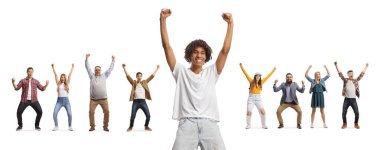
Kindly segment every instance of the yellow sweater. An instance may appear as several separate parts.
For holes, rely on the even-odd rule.
[[[261,90],[262,91],[260,87],[259,86],[259,85],[254,86],[253,84],[250,84],[250,91],[249,90],[250,94],[261,94]],[[253,80],[245,70],[243,66],[241,65],[240,64],[241,69],[245,75],[247,79],[249,82],[250,83],[253,81]],[[275,69],[275,67],[266,77],[261,79],[262,86],[265,83],[269,77],[274,73]]]

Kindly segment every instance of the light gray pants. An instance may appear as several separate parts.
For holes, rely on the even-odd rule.
[[[198,146],[203,150],[224,150],[226,149],[222,138],[216,121],[210,119],[204,118],[184,118],[180,119],[175,142],[173,146],[172,150],[198,150]]]

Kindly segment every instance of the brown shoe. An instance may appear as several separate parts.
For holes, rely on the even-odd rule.
[[[152,131],[152,129],[147,126],[145,126],[145,131]]]
[[[132,131],[133,127],[129,127],[127,130],[127,132],[128,132]]]
[[[95,129],[96,128],[92,127],[88,130],[90,131],[94,131]]]
[[[360,127],[358,123],[355,123],[354,127],[357,129],[360,129]]]
[[[278,127],[278,129],[280,129],[284,127],[283,123],[282,125],[281,123]]]
[[[302,129],[301,124],[297,124],[297,128],[299,129]]]
[[[109,129],[107,127],[102,129],[105,130],[103,131],[109,132]]]
[[[347,123],[343,123],[342,127],[340,128],[345,129],[347,128]]]

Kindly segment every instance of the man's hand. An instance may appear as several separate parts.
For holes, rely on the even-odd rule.
[[[233,22],[232,15],[231,13],[224,13],[223,12],[222,17],[227,23],[232,23]]]
[[[161,10],[160,17],[164,19],[165,19],[171,15],[171,10],[169,9],[164,8],[162,9]]]

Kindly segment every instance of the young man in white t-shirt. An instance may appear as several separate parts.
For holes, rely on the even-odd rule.
[[[205,41],[199,39],[191,42],[185,49],[185,58],[187,62],[191,63],[190,69],[177,62],[172,49],[170,45],[166,25],[166,18],[171,15],[171,9],[162,9],[160,16],[160,25],[162,42],[166,57],[167,62],[171,70],[176,81],[176,87],[173,111],[173,119],[179,120],[179,124],[175,142],[172,149],[175,150],[197,150],[199,146],[203,150],[224,150],[226,149],[217,124],[219,117],[216,95],[216,90],[215,85],[224,67],[231,45],[233,30],[233,21],[231,13],[223,13],[222,16],[228,25],[227,31],[223,46],[215,63],[203,69],[204,64],[210,60],[212,51]]]
[[[334,64],[336,68],[340,78],[342,79],[343,83],[343,87],[342,94],[345,98],[344,100],[342,114],[343,124],[341,128],[343,129],[347,128],[347,121],[346,117],[348,108],[351,106],[355,114],[355,119],[354,126],[356,129],[360,129],[359,122],[358,124],[359,118],[359,110],[358,105],[356,99],[356,97],[360,97],[359,83],[357,83],[361,80],[365,73],[367,69],[369,64],[367,63],[365,67],[358,77],[356,79],[352,76],[354,76],[352,69],[347,72],[348,78],[345,78],[338,66],[338,64],[335,60]]]

